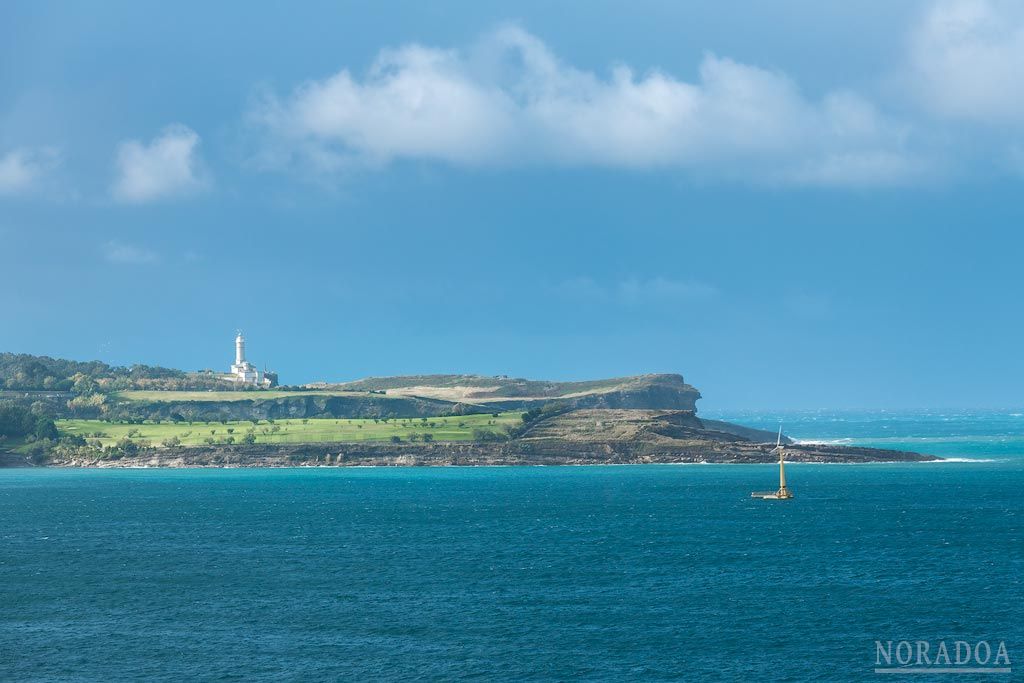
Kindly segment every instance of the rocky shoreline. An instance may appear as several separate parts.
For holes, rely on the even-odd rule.
[[[119,449],[55,448],[41,459],[11,453],[0,453],[0,466],[111,467],[265,467],[330,466],[462,466],[729,463],[775,463],[779,457],[773,451],[776,435],[724,422],[699,419],[693,410],[577,409],[538,414],[502,440],[412,443],[383,441],[305,443],[287,444],[276,443],[140,446],[136,452],[124,453]],[[786,462],[829,463],[918,462],[941,460],[935,456],[912,452],[823,444],[796,444],[784,437]]]
[[[499,443],[448,443],[412,444],[368,443],[225,446],[153,449],[122,459],[84,458],[53,459],[44,465],[54,467],[128,467],[132,468],[350,466],[472,466],[719,463],[773,463],[772,444],[737,442],[710,447],[706,443],[661,450],[615,444],[532,443],[524,441]],[[791,445],[786,448],[787,463],[860,463],[936,461],[941,459],[926,454],[868,448],[821,445]],[[9,454],[0,461],[2,466],[34,466],[27,459]]]

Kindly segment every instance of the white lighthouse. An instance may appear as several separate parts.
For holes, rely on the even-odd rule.
[[[235,365],[238,366],[245,364],[245,355],[244,351],[245,343],[244,337],[241,331],[239,330],[235,340],[236,353],[235,358]]]
[[[247,384],[257,386],[262,385],[264,382],[255,366],[254,366],[245,359],[245,339],[240,329],[235,339],[235,361],[231,368],[230,378],[237,383]]]

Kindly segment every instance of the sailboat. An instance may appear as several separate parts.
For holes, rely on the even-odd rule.
[[[784,448],[781,443],[782,427],[780,424],[776,447],[770,452],[774,454],[777,452],[779,456],[779,468],[780,486],[777,491],[765,492],[752,492],[751,497],[755,498],[777,500],[791,499],[793,496],[792,492],[787,488],[784,466]]]

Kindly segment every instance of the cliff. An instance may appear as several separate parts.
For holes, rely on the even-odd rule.
[[[488,410],[502,410],[527,409],[536,405],[554,401],[576,408],[634,408],[676,410],[696,410],[696,402],[701,396],[699,390],[688,384],[680,374],[649,374],[643,375],[587,381],[560,382],[471,375],[433,375],[372,378],[347,383],[312,385],[320,388],[356,391],[379,391],[390,397],[411,397],[426,398],[479,407]]]
[[[354,393],[349,396],[344,395],[307,393],[269,398],[261,398],[258,392],[245,392],[254,396],[250,399],[234,400],[175,400],[172,392],[167,392],[169,396],[164,400],[120,400],[110,406],[106,414],[121,418],[172,419],[176,416],[185,420],[218,421],[222,420],[279,419],[325,417],[348,418],[413,417],[436,416],[453,412],[455,405],[447,401],[414,397],[392,397]]]
[[[342,384],[313,384],[300,391],[251,391],[222,395],[199,392],[121,392],[108,395],[102,404],[57,412],[62,416],[120,419],[176,419],[209,421],[258,419],[423,417],[524,410],[554,402],[566,408],[592,408],[694,410],[701,394],[678,374],[658,374],[580,382],[554,382],[461,375],[437,375],[373,378]]]

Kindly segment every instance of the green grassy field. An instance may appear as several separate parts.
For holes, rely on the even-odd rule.
[[[306,443],[386,441],[396,436],[407,442],[414,435],[431,434],[434,441],[466,441],[474,439],[474,430],[503,431],[505,427],[521,424],[521,412],[505,412],[496,417],[490,414],[453,417],[394,419],[375,421],[371,419],[346,419],[322,418],[277,420],[273,423],[262,419],[257,425],[250,421],[176,423],[168,422],[157,424],[129,424],[109,423],[97,420],[57,420],[56,424],[61,435],[80,435],[89,440],[99,440],[103,446],[116,444],[120,439],[128,437],[137,442],[146,441],[157,447],[165,440],[177,437],[183,445],[204,445],[212,438],[216,443],[225,443],[229,437],[238,444],[250,429],[254,431],[256,443]]]
[[[256,391],[123,391],[113,394],[115,398],[126,400],[154,402],[203,401],[224,401],[265,400],[291,397],[312,396],[382,396],[382,395],[359,391],[318,390],[302,391],[286,391],[269,389]]]

